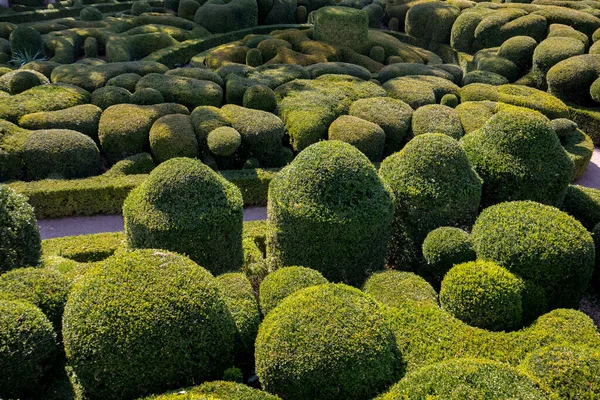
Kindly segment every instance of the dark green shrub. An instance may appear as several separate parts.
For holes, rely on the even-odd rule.
[[[268,314],[274,308],[285,298],[299,290],[308,287],[327,283],[327,279],[324,278],[320,272],[309,268],[293,266],[279,269],[267,275],[260,285],[260,303],[261,309],[264,315]]]
[[[486,101],[467,101],[458,105],[455,109],[459,115],[463,128],[466,134],[470,133],[479,129],[493,116],[496,110],[497,104],[496,102]]]
[[[328,140],[338,140],[350,144],[355,147],[368,157],[373,162],[377,162],[381,160],[383,153],[386,138],[384,130],[380,126],[376,124],[351,115],[342,115],[332,122],[329,128],[328,135]]]
[[[368,69],[365,68],[358,65],[341,62],[324,62],[310,65],[305,68],[310,74],[313,79],[323,75],[330,74],[348,75],[356,77],[366,81],[371,80],[371,74]]]
[[[414,109],[418,109],[418,108],[428,104],[436,104],[436,97],[434,89],[432,85],[412,77],[400,77],[388,81],[382,86],[386,91],[388,96],[395,99],[400,100],[404,102]]]
[[[269,189],[268,212],[268,257],[274,257],[277,263],[283,266],[306,265],[321,272],[328,280],[345,282],[356,285],[361,285],[371,272],[382,268],[393,216],[393,196],[377,175],[373,166],[360,151],[348,144],[337,141],[324,141],[311,146],[301,153],[270,182]]]
[[[456,265],[449,270],[441,283],[440,302],[442,308],[469,325],[494,331],[515,329],[521,325],[523,311],[522,294],[525,285],[522,280],[504,268],[488,261],[475,261]]]
[[[214,106],[219,107],[223,101],[223,90],[219,85],[211,81],[205,81],[173,75],[165,75],[152,73],[145,76],[139,80],[136,86],[136,90],[147,88],[153,88],[159,91],[163,96],[166,102],[173,102],[186,106],[190,111],[199,106]]]
[[[521,75],[519,68],[515,63],[505,58],[495,55],[489,55],[477,59],[477,69],[483,71],[491,72],[504,77],[510,82],[516,81]]]
[[[194,21],[205,28],[212,33],[226,33],[252,27],[258,25],[258,6],[256,0],[233,0],[227,3],[216,2],[208,2],[203,4],[196,12],[194,16]]]
[[[458,228],[450,227],[440,227],[428,233],[422,245],[422,251],[425,262],[421,272],[426,277],[438,288],[442,280],[446,274],[454,265],[476,260],[476,256],[469,233]]]
[[[156,166],[150,154],[145,152],[130,156],[114,164],[104,175],[107,176],[119,176],[126,175],[147,174],[151,172]]]
[[[495,399],[499,400],[520,399],[549,399],[549,393],[541,387],[539,383],[528,375],[506,364],[480,359],[459,358],[428,366],[409,374],[379,399],[384,400],[442,398],[449,400],[476,399]]]
[[[479,83],[493,85],[498,86],[510,83],[507,78],[494,72],[478,70],[468,72],[468,73],[464,75],[462,82],[462,86],[466,86],[475,83]]]
[[[98,136],[98,126],[102,110],[97,106],[90,104],[86,104],[55,111],[39,112],[22,116],[19,120],[19,125],[24,128],[32,130],[57,129],[64,129],[73,130],[84,134],[95,140]]]
[[[197,158],[199,154],[199,149],[194,130],[189,116],[181,114],[169,114],[161,117],[153,123],[149,133],[149,138],[150,148],[155,160],[159,164],[172,158],[181,157]]]
[[[481,195],[481,180],[471,166],[465,153],[457,141],[444,134],[423,134],[415,137],[399,152],[388,157],[382,162],[379,173],[383,181],[389,185],[395,194],[396,213],[392,236],[388,250],[388,262],[404,269],[416,269],[422,262],[421,246],[429,232],[441,226],[449,226],[466,227],[472,224],[478,212]]]
[[[596,257],[597,260],[595,266],[591,281],[591,286],[596,290],[600,290],[600,258]],[[591,232],[595,245],[596,254],[600,254],[600,223],[596,224]]]
[[[400,354],[394,343],[393,336],[386,323],[378,303],[357,289],[340,284],[324,284],[300,290],[285,299],[267,315],[260,327],[256,343],[256,371],[265,389],[286,399],[304,399],[308,398],[331,399],[371,399],[388,385],[397,380],[402,374]]]
[[[562,202],[573,172],[573,164],[550,125],[549,120],[539,113],[522,108],[510,107],[500,111],[488,120],[482,128],[461,138],[461,143],[472,165],[483,180],[482,206],[487,206],[504,201],[521,200],[532,200],[551,205],[559,206]]]
[[[577,124],[567,118],[556,119],[551,121],[551,125],[557,134],[562,145],[573,163],[573,172],[570,180],[574,181],[581,177],[585,172],[593,155],[594,144],[592,140],[588,135],[578,128]]]
[[[131,9],[131,15],[138,16],[144,13],[151,12],[152,8],[148,2],[144,0],[138,0],[133,2]]]
[[[25,166],[25,177],[29,180],[37,180],[56,175],[65,178],[81,178],[99,174],[101,169],[100,151],[92,139],[85,135],[75,131],[64,129],[37,130],[30,134],[23,146],[22,153]]]
[[[429,283],[419,276],[409,272],[393,270],[387,270],[387,271],[375,273],[367,280],[363,288],[363,291],[382,303],[391,307],[400,307],[410,301],[429,303],[437,306],[437,293]]]
[[[84,42],[84,57],[87,58],[97,58],[98,56],[99,49],[98,48],[98,42],[96,38],[92,37],[87,37]]]
[[[239,132],[233,128],[229,127],[221,127],[209,132],[207,139],[207,144],[210,151],[217,156],[231,156],[239,148],[242,142],[242,138]]]
[[[225,370],[223,376],[223,381],[241,383],[245,383],[243,382],[244,380],[243,373],[240,369],[236,367],[232,367]]]
[[[585,53],[585,45],[579,40],[567,37],[549,37],[537,45],[533,54],[533,67],[539,70],[545,75],[549,70],[552,67],[561,61],[571,57],[580,55]]]
[[[594,244],[590,234],[577,220],[555,208],[530,201],[518,201],[502,203],[485,209],[478,218],[473,228],[472,235],[473,245],[478,258],[493,261],[525,280],[530,281],[543,290],[547,298],[550,309],[561,307],[577,307],[592,275],[594,262]]]
[[[174,158],[160,165],[151,172],[147,180],[131,192],[123,206],[123,212],[128,243],[131,247],[154,248],[162,248],[182,253],[214,273],[237,270],[243,265],[242,238],[243,201],[239,189],[198,160],[182,158]]]
[[[336,46],[347,46],[359,52],[368,46],[368,38],[369,18],[367,12],[347,7],[324,7],[317,10],[314,17],[314,40],[321,41]]]
[[[49,260],[52,257],[71,260],[82,263],[90,263],[104,260],[110,256],[119,248],[124,247],[125,238],[123,232],[112,232],[108,233],[103,233],[87,235],[71,236],[43,240],[44,268],[53,269],[63,272],[61,268],[54,268]]]
[[[460,14],[460,9],[444,2],[438,1],[418,3],[410,7],[406,15],[405,27],[406,33],[414,37],[436,42],[441,43],[448,43],[450,39],[450,34],[453,24]]]
[[[600,393],[600,350],[583,346],[553,345],[538,350],[528,355],[521,365],[521,369],[530,374],[546,385],[561,398],[568,399],[581,399],[597,397]]]
[[[549,93],[565,101],[579,105],[588,106],[595,104],[590,95],[590,87],[600,74],[600,54],[584,54],[563,60],[554,65],[548,72],[546,76],[547,80]]]
[[[248,88],[244,94],[243,101],[243,106],[247,108],[265,111],[270,112],[274,111],[277,105],[275,94],[272,89],[266,86],[262,85],[257,85]]]
[[[197,10],[200,6],[200,3],[195,0],[181,0],[179,4],[178,11],[177,15],[182,18],[192,21],[194,20],[194,16]]]
[[[32,57],[37,54],[41,53],[43,56],[44,48],[42,37],[39,32],[31,27],[19,26],[10,33],[9,38],[13,55],[20,54],[23,56]]]
[[[446,106],[451,108],[455,108],[459,103],[460,102],[457,96],[453,94],[447,94],[442,97],[440,104],[443,106]]]
[[[158,90],[151,88],[144,88],[135,91],[131,96],[130,103],[138,105],[153,105],[160,104],[165,102],[163,95]]]
[[[375,46],[373,47],[372,47],[369,53],[370,58],[371,58],[377,62],[384,64],[386,59],[385,54],[385,50],[383,47],[379,46]]]
[[[66,305],[63,323],[63,336],[67,358],[85,395],[91,398],[109,398],[132,399],[150,392],[161,391],[218,376],[230,365],[234,343],[235,327],[223,297],[210,273],[187,258],[175,254],[157,250],[139,250],[131,252],[123,252],[109,259],[99,267],[89,271],[73,287]]]
[[[207,138],[209,133],[215,129],[224,126],[229,126],[230,122],[225,117],[218,108],[210,106],[199,106],[190,115],[198,143],[201,149],[207,149]]]
[[[455,139],[459,139],[464,135],[464,131],[462,127],[458,113],[453,109],[447,106],[433,104],[418,108],[414,113],[412,119],[412,131],[415,136],[427,133],[440,133],[445,134]]]
[[[224,86],[224,80],[217,73],[210,70],[206,68],[189,68],[178,68],[167,71],[165,74],[168,75],[180,76],[200,80],[206,80],[211,81],[217,84],[222,87]]]
[[[81,11],[79,16],[81,21],[99,21],[103,19],[103,17],[102,13],[98,8],[89,6],[88,7],[84,7]]]
[[[14,73],[10,73],[2,76],[4,77],[8,75],[10,77],[7,83],[7,89],[10,94],[15,95],[23,92],[34,87],[48,82],[46,78],[42,76],[43,79],[40,79],[39,73],[34,73],[34,71],[19,70]]]
[[[50,322],[38,308],[26,302],[2,300],[0,302],[0,395],[4,398],[29,398],[39,394],[42,384],[41,379],[53,366],[58,351],[56,343],[56,335]]]
[[[591,231],[600,221],[600,190],[576,185],[569,185],[562,205],[561,210],[569,214],[579,221],[587,230]]]
[[[373,123],[378,125],[385,131],[385,145],[384,154],[389,155],[399,150],[404,144],[410,133],[413,110],[409,105],[399,100],[386,97],[375,97],[373,98],[357,100],[350,106],[349,113],[351,115]]]
[[[121,87],[115,86],[105,86],[107,87],[100,88],[94,91],[91,96],[91,103],[95,105],[104,110],[111,106],[118,104],[123,104],[130,103],[131,98],[132,94],[126,89]]]
[[[263,58],[261,53],[259,49],[249,49],[247,53],[246,54],[246,65],[253,67],[257,67],[263,64]]]
[[[521,72],[525,72],[531,66],[533,54],[538,44],[535,39],[529,36],[515,36],[508,39],[502,44],[498,50],[498,56],[502,57],[511,61],[517,65],[520,68]]]
[[[131,93],[135,92],[137,82],[141,79],[141,76],[135,73],[125,73],[112,78],[107,81],[106,86],[117,86],[126,89]]]
[[[162,395],[146,397],[139,400],[220,400],[224,399],[231,400],[280,400],[280,398],[260,390],[252,388],[249,386],[237,383],[221,381],[204,382],[202,385],[190,388],[184,390],[186,394],[181,394],[182,390]]]

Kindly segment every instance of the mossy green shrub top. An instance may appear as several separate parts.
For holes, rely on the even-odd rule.
[[[143,395],[174,389],[208,379],[222,376],[224,370],[231,365],[235,336],[235,326],[224,299],[212,275],[186,257],[159,250],[148,249],[121,253],[110,258],[99,267],[91,270],[75,284],[65,307],[63,322],[64,344],[68,362],[72,367],[82,391],[91,399],[134,399]]]
[[[324,141],[308,147],[301,153],[270,182],[268,204],[268,252],[281,266],[306,265],[321,272],[328,280],[361,285],[371,272],[382,268],[393,216],[393,196],[377,175],[375,168],[362,153],[351,145],[338,141]]]
[[[477,219],[472,232],[472,242],[478,258],[486,260],[492,260],[525,280],[531,281],[544,290],[550,308],[567,307],[578,307],[581,298],[589,283],[594,267],[595,249],[591,235],[580,222],[556,208],[529,201],[519,201],[502,203],[485,209]]]
[[[173,158],[161,164],[151,172],[147,180],[131,192],[124,204],[123,209],[127,239],[130,246],[136,248],[163,248],[187,255],[193,260],[216,274],[227,271],[240,270],[243,260],[242,241],[243,202],[240,190],[200,161],[188,158]]]

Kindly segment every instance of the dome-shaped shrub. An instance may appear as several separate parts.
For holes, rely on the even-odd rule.
[[[428,133],[443,133],[455,139],[459,139],[465,134],[460,119],[459,114],[452,108],[447,106],[436,104],[431,104],[418,108],[414,113],[412,119],[412,130],[414,135],[418,135]]]
[[[296,266],[280,268],[279,269],[267,275],[260,285],[260,303],[261,309],[264,315],[273,309],[285,298],[299,290],[308,287],[328,283],[319,271],[308,268]]]
[[[150,249],[121,253],[110,258],[99,268],[91,270],[75,284],[65,307],[63,326],[65,352],[80,385],[86,396],[95,399],[111,398],[131,399],[150,392],[157,392],[192,384],[213,377],[220,377],[225,369],[231,365],[235,333],[235,326],[224,299],[211,274],[185,257],[163,251]]]
[[[135,248],[162,248],[188,255],[194,261],[216,274],[241,268],[243,260],[242,239],[243,201],[239,189],[206,166],[201,161],[184,158],[175,158],[161,164],[151,172],[148,179],[130,193],[123,206],[126,236],[129,244]]]
[[[248,88],[245,92],[243,98],[243,106],[247,108],[265,111],[270,112],[274,111],[277,105],[276,97],[274,91],[270,88],[266,86],[262,85],[256,85]]]
[[[471,359],[455,359],[428,366],[409,374],[379,399],[382,400],[421,399],[438,398],[448,400],[481,399],[508,400],[518,399],[537,400],[549,399],[548,393],[544,391],[536,381],[527,375],[506,364],[487,360]]]
[[[487,206],[504,201],[519,200],[531,200],[546,204],[559,206],[562,202],[571,178],[573,165],[555,133],[549,124],[549,120],[538,112],[522,108],[508,107],[497,113],[479,130],[467,135],[460,141],[472,165],[483,180],[482,206]]]
[[[130,99],[130,103],[138,105],[151,105],[160,104],[165,102],[163,95],[157,90],[149,87],[147,88],[142,88],[137,90],[132,94]]]
[[[469,233],[458,228],[450,227],[440,227],[430,232],[425,239],[422,246],[422,250],[425,263],[421,272],[436,285],[439,285],[447,272],[455,265],[475,260],[476,256],[474,251]]]
[[[381,127],[374,123],[349,115],[342,115],[332,122],[328,131],[328,140],[337,140],[351,144],[367,156],[371,161],[376,162],[380,161],[383,153],[386,138],[385,133]]]
[[[590,231],[593,229],[596,224],[600,223],[600,190],[593,188],[585,187],[577,185],[569,185],[562,205],[561,210],[567,213],[575,218]]]
[[[89,6],[83,8],[80,13],[80,20],[85,21],[99,21],[103,19],[103,15],[101,11],[97,8],[95,7]]]
[[[41,254],[41,240],[39,231],[33,208],[28,204],[23,196],[19,195],[5,185],[0,185],[0,244],[0,273],[29,265],[38,265]]]
[[[362,290],[387,306],[398,307],[404,304],[408,301],[422,302],[437,305],[437,294],[431,285],[421,277],[413,273],[394,270],[385,271],[373,274],[366,282]]]
[[[463,227],[472,225],[478,212],[481,193],[481,180],[471,166],[467,157],[457,141],[444,134],[423,134],[414,138],[399,152],[388,157],[382,162],[379,174],[382,178],[394,191],[396,204],[396,216],[388,254],[389,263],[402,268],[414,268],[421,263],[421,247],[425,238],[430,231],[441,226],[454,226]]]
[[[210,132],[207,137],[207,144],[210,151],[217,156],[230,156],[240,147],[242,140],[240,133],[232,127],[219,127]]]
[[[364,154],[349,144],[338,141],[324,141],[310,146],[302,152],[272,180],[269,187],[267,248],[268,256],[274,257],[277,263],[283,266],[306,265],[319,271],[330,281],[341,281],[356,285],[361,285],[371,272],[382,268],[393,216],[393,196],[378,177],[375,169]]]
[[[11,32],[9,37],[11,49],[13,55],[19,54],[23,56],[33,57],[35,55],[41,53],[43,54],[44,48],[42,37],[38,31],[31,27],[25,26],[19,26]]]
[[[23,92],[36,86],[49,83],[46,77],[41,74],[34,71],[18,70],[11,73],[3,75],[3,78],[7,80],[6,88],[10,94],[15,95]]]
[[[100,150],[91,138],[76,131],[64,129],[37,130],[29,135],[22,148],[23,159],[25,164],[25,175],[28,180],[35,180],[57,175],[65,179],[80,178],[99,174],[101,169]]]
[[[9,300],[26,301],[40,308],[54,326],[58,333],[61,329],[61,322],[64,307],[70,287],[70,281],[59,272],[48,269],[30,267],[15,269],[0,275],[0,298]]]
[[[488,261],[476,261],[456,265],[448,271],[441,284],[440,297],[440,302],[443,308],[464,322],[472,326],[495,331],[513,329],[519,327],[523,315],[522,294],[525,285],[522,280],[504,268]]]
[[[130,103],[132,95],[130,91],[122,87],[116,86],[106,86],[98,89],[93,92],[91,96],[91,103],[99,107],[104,110],[113,105]]]
[[[593,270],[595,250],[591,235],[577,220],[555,208],[530,201],[502,203],[485,209],[478,218],[472,230],[472,242],[478,258],[493,261],[527,281],[531,281],[545,292],[550,308],[569,307],[578,307],[581,298],[589,283]]]
[[[285,299],[267,315],[260,327],[256,343],[256,370],[265,390],[278,395],[287,400],[316,398],[324,400],[333,399],[370,399],[402,375],[400,354],[395,344],[392,332],[387,325],[378,303],[358,290],[342,284],[325,284],[300,290]]]
[[[563,399],[592,399],[600,396],[600,350],[581,346],[561,345],[553,345],[536,350],[529,354],[520,367],[538,379],[545,384]]]
[[[17,398],[30,398],[35,395],[39,395],[41,380],[43,376],[53,365],[57,354],[56,335],[50,322],[38,308],[27,302],[0,300],[0,397],[8,399]]]
[[[204,382],[202,385],[161,395],[148,397],[140,400],[232,400],[280,400],[280,398],[263,391],[252,388],[246,385],[232,382],[220,381]],[[182,391],[186,393],[182,399]]]
[[[189,116],[181,114],[169,114],[161,117],[153,123],[149,133],[149,140],[152,153],[158,164],[169,159],[179,157],[185,157],[196,158],[199,153],[199,149],[195,133]]]
[[[135,91],[137,82],[141,79],[141,75],[134,73],[125,73],[116,76],[110,79],[106,82],[106,86],[115,86],[123,88],[127,90],[132,93],[136,92]]]

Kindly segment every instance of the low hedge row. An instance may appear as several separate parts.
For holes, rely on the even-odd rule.
[[[54,218],[77,215],[120,214],[124,200],[132,189],[136,187],[146,179],[147,175],[131,175],[127,176],[100,176],[77,180],[47,180],[28,182],[15,181],[8,185],[17,192],[28,197],[30,204],[34,207],[37,219]],[[267,202],[268,187],[272,178],[277,174],[278,170],[257,169],[253,170],[237,170],[223,171],[222,175],[229,181],[235,184],[241,190],[245,206],[264,206]]]

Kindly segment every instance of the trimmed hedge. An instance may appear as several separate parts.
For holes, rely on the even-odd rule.
[[[143,152],[128,157],[114,164],[104,175],[106,177],[112,177],[142,174],[149,174],[156,166],[150,154]]]
[[[76,131],[84,134],[96,140],[98,136],[98,126],[102,110],[98,107],[91,104],[85,104],[56,111],[40,112],[25,115],[19,119],[19,125],[24,128],[32,130],[51,129],[67,129]]]
[[[172,393],[162,395],[146,397],[139,400],[280,400],[280,398],[260,390],[255,389],[243,384],[221,381],[204,382],[202,385],[186,389],[176,391]]]
[[[600,224],[600,190],[576,185],[570,185],[567,190],[561,209],[563,211],[577,219],[590,233],[599,222]]]
[[[187,258],[176,254],[155,250],[139,250],[132,252],[124,252],[107,260],[103,265],[90,271],[74,285],[66,305],[63,323],[64,346],[68,361],[84,394],[92,398],[109,398],[132,399],[150,392],[158,392],[214,377],[222,376],[223,371],[231,365],[235,334],[235,326],[224,299],[210,273]]]
[[[427,303],[437,305],[437,293],[429,283],[419,276],[409,272],[393,270],[381,272],[373,274],[364,284],[363,291],[382,303],[391,307],[400,307],[410,301]]]
[[[305,265],[321,272],[327,280],[361,285],[371,272],[383,268],[385,252],[393,218],[393,196],[377,175],[376,171],[365,155],[351,145],[338,141],[323,141],[309,147],[300,154],[272,180],[269,189],[267,254],[280,266]]]
[[[268,391],[289,400],[313,398],[325,399],[371,399],[403,374],[400,354],[395,346],[392,334],[377,303],[357,289],[341,284],[324,284],[300,290],[285,299],[267,315],[260,327],[256,343],[256,370],[263,386]]]
[[[551,125],[557,134],[562,146],[568,154],[573,163],[573,172],[571,178],[573,182],[584,174],[593,154],[594,144],[592,140],[588,135],[578,128],[577,124],[568,119],[556,119],[551,121]]]
[[[124,247],[125,243],[125,237],[123,232],[112,232],[110,233],[103,233],[47,239],[42,242],[42,250],[44,257],[53,256],[60,256],[78,262],[85,263],[101,261],[113,255],[117,249]]]
[[[279,304],[282,300],[299,290],[308,287],[327,283],[327,279],[324,278],[320,272],[309,268],[293,266],[279,269],[267,275],[261,283],[259,292],[260,296],[260,304],[263,315],[266,315]]]
[[[242,238],[243,202],[240,190],[200,161],[187,158],[173,158],[163,163],[153,170],[145,181],[130,193],[123,205],[123,214],[128,245],[135,248],[161,248],[182,253],[214,273],[239,270],[243,264]]]
[[[422,250],[425,262],[420,272],[438,288],[442,280],[448,271],[455,265],[471,261],[475,261],[476,255],[471,240],[470,234],[461,229],[453,227],[440,227],[428,233],[422,245]]]

